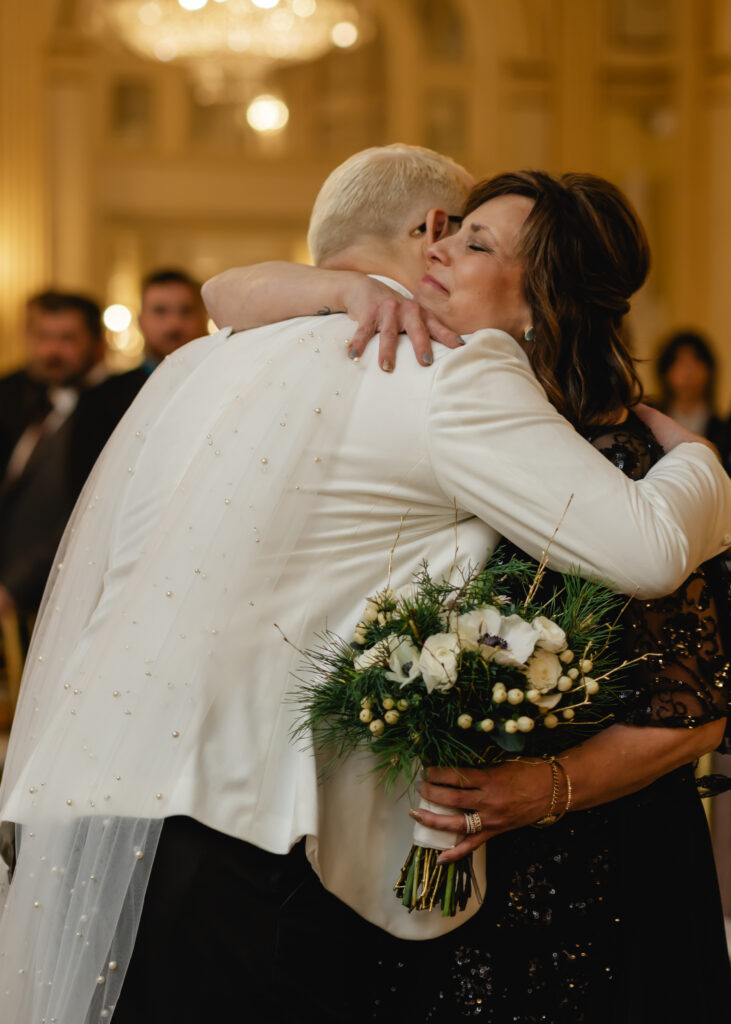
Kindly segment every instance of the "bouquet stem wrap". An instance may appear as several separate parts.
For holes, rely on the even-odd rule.
[[[413,832],[413,841],[416,846],[442,851],[453,848],[464,836],[464,832],[450,832],[429,827],[417,822],[416,821]],[[419,801],[418,808],[435,814],[450,815],[455,813],[455,809],[428,800],[422,797]]]
[[[472,890],[472,873],[471,856],[464,857],[460,861],[448,864],[436,863],[440,853],[455,846],[464,837],[462,832],[449,832],[429,827],[417,822],[414,828],[412,848],[393,889],[408,910],[432,910],[436,905],[441,907],[443,916],[454,916],[458,910],[464,910]],[[437,814],[452,814],[455,810],[421,797],[418,808]]]

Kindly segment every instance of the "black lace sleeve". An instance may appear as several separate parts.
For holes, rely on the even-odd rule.
[[[722,635],[728,628],[729,577],[726,564],[717,558],[693,573],[676,592],[659,600],[631,602],[624,617],[626,657],[630,659],[645,655],[645,659],[631,667],[623,697],[623,711],[618,718],[631,725],[691,728],[726,717],[728,713],[728,638]],[[623,425],[584,432],[589,440],[632,479],[641,478],[662,453],[654,438],[637,418],[632,415]],[[731,750],[728,729],[724,748]]]

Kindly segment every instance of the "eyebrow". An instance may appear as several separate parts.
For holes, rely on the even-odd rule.
[[[487,225],[483,225],[472,223],[469,228],[475,233],[484,232],[489,233],[492,237],[496,245],[500,245],[499,240],[496,235],[492,228]]]

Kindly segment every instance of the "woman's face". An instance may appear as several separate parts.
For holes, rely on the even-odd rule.
[[[416,297],[419,302],[437,315],[444,324],[459,333],[464,334],[486,328],[502,329],[518,340],[531,325],[531,314],[522,290],[522,265],[516,255],[521,229],[534,204],[533,200],[519,195],[505,195],[491,199],[466,216],[458,232],[431,245],[427,251],[429,269],[417,288]]]
[[[692,346],[681,346],[678,350],[674,360],[667,372],[666,379],[672,398],[680,401],[702,403],[705,399],[709,382],[710,370],[707,364],[699,358]]]

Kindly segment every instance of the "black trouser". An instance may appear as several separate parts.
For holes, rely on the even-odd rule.
[[[324,889],[306,859],[302,841],[288,855],[275,855],[206,827],[187,817],[166,819],[151,874],[134,952],[112,1024],[214,1024],[225,1021],[250,1024],[294,1024],[318,1021],[327,1024],[387,1019],[376,1007],[371,986],[380,987],[398,959],[399,941],[369,924]]]

